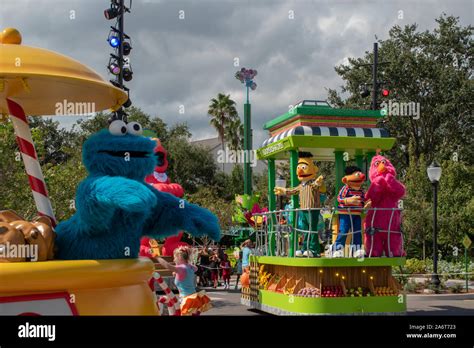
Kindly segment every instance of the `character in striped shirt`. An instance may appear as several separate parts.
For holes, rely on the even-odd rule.
[[[364,200],[365,194],[361,187],[365,180],[365,176],[358,167],[350,166],[345,169],[345,175],[341,181],[345,184],[341,189],[337,198],[338,204],[339,226],[338,235],[336,239],[333,251],[333,257],[344,257],[344,249],[349,230],[352,230],[351,248],[353,252],[352,256],[356,257],[360,257],[364,256],[364,251],[362,246],[361,215],[362,210],[370,206],[370,201],[366,202]]]
[[[298,161],[297,172],[298,180],[302,183],[295,188],[289,188],[275,187],[274,191],[276,195],[299,195],[300,209],[320,208],[320,194],[326,192],[326,188],[323,182],[323,176],[315,177],[319,170],[312,160],[312,154],[308,152],[300,152]],[[309,231],[313,233],[303,232],[303,244],[301,250],[296,251],[296,256],[301,256],[318,257],[320,253],[319,236],[318,238],[317,228],[320,214],[319,210],[308,210],[299,212],[300,216],[298,223],[298,228],[304,231]]]

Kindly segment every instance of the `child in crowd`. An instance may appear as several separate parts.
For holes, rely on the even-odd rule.
[[[217,255],[215,254],[213,254],[210,259],[209,268],[210,268],[211,276],[211,280],[213,284],[213,288],[217,288],[218,284],[219,268],[219,263],[220,263]]]
[[[242,274],[242,252],[241,249],[238,253],[237,263],[236,264],[236,273],[237,277],[236,279],[235,290],[239,289],[238,288],[239,281]]]
[[[189,263],[191,256],[191,248],[187,246],[182,246],[174,250],[174,259],[175,265],[170,264],[162,258],[158,258],[158,262],[164,267],[174,272],[175,280],[175,284],[179,292],[181,311],[181,315],[199,315],[203,312],[209,310],[211,306],[210,302],[210,298],[206,295],[205,291],[196,292],[196,279],[195,274],[197,267]]]
[[[224,282],[224,287],[225,289],[229,289],[230,285],[231,269],[231,264],[228,258],[228,254],[223,254],[223,258],[220,263],[220,267],[222,270],[222,278]]]

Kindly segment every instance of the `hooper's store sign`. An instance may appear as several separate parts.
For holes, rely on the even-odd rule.
[[[259,150],[258,151],[258,157],[266,157],[271,154],[278,152],[285,149],[287,146],[287,142],[285,141],[281,141],[283,142],[278,142],[267,146]]]

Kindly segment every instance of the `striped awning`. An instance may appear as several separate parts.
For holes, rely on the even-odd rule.
[[[289,136],[296,136],[300,135],[305,136],[331,136],[336,137],[340,136],[349,137],[372,138],[389,138],[389,133],[385,129],[377,128],[350,128],[340,127],[296,126],[267,139],[263,142],[262,147],[280,140]]]

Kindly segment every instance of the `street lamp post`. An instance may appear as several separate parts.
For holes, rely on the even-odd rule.
[[[252,195],[252,173],[250,163],[250,151],[252,151],[252,140],[251,117],[251,106],[249,100],[249,89],[254,90],[256,89],[257,85],[253,80],[257,73],[256,69],[250,69],[242,68],[241,70],[237,71],[235,75],[236,79],[240,80],[245,85],[246,89],[246,102],[244,105],[244,157],[245,161],[244,166],[244,194]]]
[[[441,167],[439,165],[436,161],[433,161],[427,169],[427,173],[430,181],[433,187],[433,274],[431,279],[431,283],[437,288],[438,288],[440,284],[440,280],[438,274],[438,256],[437,233],[437,200],[438,186],[442,171]]]

